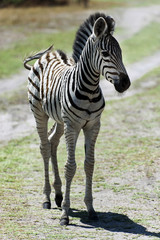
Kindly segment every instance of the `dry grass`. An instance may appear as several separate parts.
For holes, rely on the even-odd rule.
[[[50,7],[44,6],[44,7],[12,8],[8,8],[0,9],[0,33],[1,31],[0,40],[0,49],[5,48],[20,40],[20,41],[24,41],[28,37],[34,33],[52,33],[58,30],[60,31],[69,30],[74,27],[78,27],[88,16],[92,12],[103,9],[108,9],[116,4],[96,2],[94,5],[92,1],[90,8],[86,9],[82,6],[74,4],[68,6],[58,7]]]
[[[65,13],[68,13],[73,14],[72,23],[73,24],[74,23],[73,18],[75,21],[74,15],[83,11],[83,12],[87,12],[91,10],[106,9],[117,6],[121,6],[124,4],[120,3],[104,2],[95,1],[97,2],[91,1],[90,5],[88,9],[84,9],[83,5],[72,4],[72,5],[58,7],[58,6],[54,7],[48,6],[41,7],[15,8],[8,8],[0,9],[0,26],[5,26],[3,25],[12,26],[16,26],[30,24],[34,24],[37,26],[42,27],[46,27],[46,23],[47,24],[53,21],[58,18],[65,19],[66,17]]]

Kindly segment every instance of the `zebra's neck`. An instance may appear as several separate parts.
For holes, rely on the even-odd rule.
[[[78,85],[80,90],[94,93],[95,92],[96,94],[98,87],[99,89],[100,72],[97,67],[95,63],[95,61],[98,61],[96,51],[93,44],[92,40],[89,38],[84,49],[83,50],[79,60],[76,65],[76,74],[77,74],[76,78],[78,82]]]

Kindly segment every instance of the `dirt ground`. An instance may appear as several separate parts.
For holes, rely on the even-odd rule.
[[[88,233],[90,237],[95,229],[101,228],[112,232],[116,232],[116,239],[112,236],[105,234],[102,239],[113,239],[117,240],[130,239],[140,239],[144,240],[153,237],[152,239],[160,238],[160,235],[154,232],[152,219],[150,220],[151,226],[147,231],[142,225],[134,223],[131,219],[135,218],[136,211],[131,212],[129,218],[128,216],[112,212],[105,212],[107,211],[104,207],[106,204],[106,197],[109,209],[111,204],[115,203],[115,207],[121,203],[121,208],[126,202],[126,196],[129,202],[131,201],[131,195],[133,195],[133,191],[128,190],[127,196],[121,192],[115,192],[113,201],[113,194],[111,190],[107,190],[107,196],[105,190],[94,192],[94,199],[95,197],[94,205],[98,206],[97,210],[99,215],[100,221],[93,223],[89,223],[86,219],[86,213],[73,209],[71,213],[72,217],[77,216],[82,220],[75,227],[72,223],[68,228],[68,232],[78,229],[78,232],[83,234],[84,228]],[[9,140],[28,135],[35,130],[35,124],[31,113],[29,110],[28,105],[24,104],[16,104],[16,105],[9,107],[0,113],[0,124],[2,128],[0,143],[1,145],[6,144]],[[111,14],[117,19],[117,26],[123,27],[124,31],[118,36],[119,42],[130,37],[152,21],[156,21],[160,22],[160,6],[150,6],[152,7],[123,9],[121,8],[111,10]],[[154,55],[144,59],[127,67],[128,72],[132,81],[135,81],[151,70],[160,65],[160,51]],[[116,177],[112,178],[112,183],[119,185],[134,185],[135,177],[139,180],[135,182],[140,192],[146,189],[150,190],[153,186],[155,180],[151,177],[147,179],[145,175],[141,175],[142,171],[137,172],[131,171],[129,179],[127,175],[123,175],[123,184],[121,177]],[[23,88],[27,85],[26,81],[28,72],[23,71],[19,74],[15,75],[11,78],[1,80],[0,91],[0,96],[5,93],[10,93],[15,90]],[[26,31],[22,32],[18,30],[19,34],[17,35],[16,29],[7,31],[4,28],[3,33],[0,37],[0,46],[4,48],[17,41],[17,37],[23,40],[26,36]],[[132,203],[132,208],[136,208],[138,212],[142,212],[149,216],[149,213],[152,209],[157,217],[158,213],[157,204],[154,203],[154,196],[150,196],[150,201],[146,206],[144,198],[140,201],[144,201],[143,208],[140,209],[136,204]],[[115,92],[112,85],[102,80],[101,85],[104,90],[104,95],[107,100],[118,99],[120,98]],[[138,92],[142,92],[149,88],[154,83],[148,79],[146,83],[141,85],[139,89],[132,88],[121,98],[133,95]],[[88,10],[82,14],[84,15],[76,13],[76,24],[82,21],[92,12]],[[66,28],[66,22],[70,23],[74,17],[66,14],[63,27]],[[84,190],[84,187],[78,187],[73,189],[79,193]],[[155,170],[154,178],[160,180],[159,173]],[[35,201],[41,206],[41,199],[35,197]],[[49,212],[48,214],[48,218],[56,222],[59,220],[55,219],[55,221]],[[32,215],[32,222],[37,221],[36,217]],[[59,14],[57,18],[59,19],[63,16]],[[88,239],[95,239],[94,236],[87,238]],[[51,31],[51,27],[45,30],[46,31]],[[54,30],[56,30],[58,26],[54,25]],[[45,224],[50,224],[48,219]],[[45,239],[42,235],[39,239]],[[74,237],[73,239],[77,240],[78,238]],[[30,219],[26,219],[26,221],[30,221]],[[44,28],[40,29],[44,31]]]

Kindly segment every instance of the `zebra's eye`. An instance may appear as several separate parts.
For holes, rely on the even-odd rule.
[[[110,56],[108,52],[109,51],[103,51],[101,52],[103,57],[105,57],[105,58]]]

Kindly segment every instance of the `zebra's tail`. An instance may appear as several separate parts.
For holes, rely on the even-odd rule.
[[[32,66],[28,64],[26,64],[30,61],[35,60],[33,59],[38,59],[44,54],[51,51],[53,47],[53,45],[51,46],[47,49],[43,51],[41,51],[32,56],[30,56],[26,59],[24,61],[24,67],[29,70],[31,70]]]

